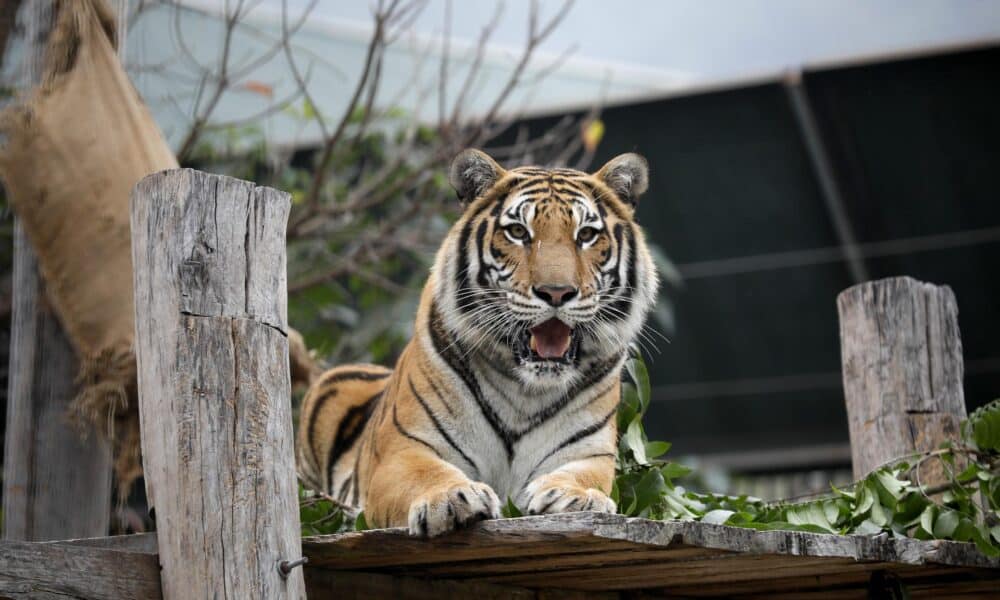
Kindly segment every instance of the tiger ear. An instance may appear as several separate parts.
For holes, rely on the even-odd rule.
[[[457,155],[451,165],[449,172],[449,181],[463,204],[470,202],[485,192],[506,173],[500,165],[484,152],[474,149],[466,149]]]
[[[635,153],[626,153],[613,158],[593,175],[602,181],[624,201],[633,206],[637,204],[639,198],[648,188],[648,164],[645,158]]]

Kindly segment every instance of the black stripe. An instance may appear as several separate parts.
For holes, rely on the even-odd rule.
[[[315,430],[319,413],[325,403],[330,399],[337,395],[337,388],[324,390],[323,394],[317,397],[313,402],[313,406],[308,423],[306,439],[308,440],[309,452],[313,465],[319,470],[318,458],[315,447]]]
[[[416,390],[411,378],[408,377],[408,382],[411,392],[423,409],[440,435],[475,471],[474,479],[478,479],[480,471],[478,465],[458,446],[454,440],[443,427],[440,422],[427,403]]]
[[[630,241],[634,242],[634,237],[630,228],[626,228],[625,223],[617,223],[613,229],[613,235],[617,249],[617,254],[614,265],[611,271],[612,281],[608,291],[622,296],[629,288],[630,284],[628,280],[622,282],[620,274],[621,268],[621,261],[625,251],[624,238],[627,234]],[[613,311],[606,305],[602,305],[598,312],[599,316],[608,320],[618,321],[623,319],[622,313],[628,314],[627,301],[618,299],[609,305],[613,308],[619,309],[620,305],[625,304],[625,309],[621,313]],[[629,244],[629,265],[627,266],[626,277],[634,276],[635,270],[635,254],[633,244]]]
[[[490,284],[486,276],[484,245],[486,232],[488,225],[488,220],[483,219],[477,229],[476,236],[476,241],[480,265],[477,276],[477,284],[484,288]]]
[[[315,389],[347,380],[373,381],[383,379],[390,375],[392,371],[376,372],[356,370],[338,372],[332,375],[320,378],[315,385]],[[315,428],[318,420],[316,417],[324,404],[338,393],[337,387],[329,390],[321,396],[316,398],[307,429],[307,439],[309,440],[310,452],[314,464],[319,468],[318,459],[315,453]],[[332,479],[328,484],[333,484]]]
[[[545,192],[550,191],[550,186],[546,183],[540,183],[540,184],[528,187],[529,186],[512,191],[512,193],[515,193],[519,196],[532,196],[540,192]]]
[[[625,230],[629,253],[626,278],[621,287],[621,295],[625,295],[626,292],[630,292],[636,288],[636,265],[637,263],[635,237],[634,230],[629,226]],[[612,306],[617,309],[619,315],[628,315],[631,311],[629,302],[623,298],[615,301]],[[625,317],[619,316],[619,319],[624,320]]]
[[[351,370],[349,371],[341,371],[329,376],[323,377],[316,383],[317,386],[322,385],[335,383],[347,380],[354,380],[373,381],[387,378],[391,373],[391,371],[375,371]]]
[[[350,488],[349,489],[348,485],[353,483],[353,476],[351,477],[346,477],[343,482],[337,495],[337,499],[341,502],[346,503],[347,496]],[[333,482],[330,482],[331,487]],[[330,493],[333,493],[331,488]]]
[[[513,457],[513,444],[517,438],[502,422],[496,412],[485,400],[475,376],[462,358],[465,354],[463,349],[456,339],[452,344],[445,337],[444,325],[438,312],[436,303],[432,303],[429,313],[428,327],[434,349],[437,353],[461,379],[472,395],[484,417],[503,443],[509,462]]]
[[[592,435],[604,428],[617,411],[617,405],[600,420],[584,428],[577,431],[567,438],[543,457],[535,466],[529,475],[526,479],[529,482],[533,480],[536,472],[548,459],[563,449]]]
[[[335,465],[340,457],[351,448],[360,436],[372,413],[376,403],[383,391],[379,392],[370,397],[362,404],[354,406],[347,410],[339,423],[328,455],[327,474],[328,489],[333,485]]]
[[[468,312],[474,302],[473,294],[465,292],[470,289],[468,272],[469,266],[467,245],[472,232],[472,220],[470,219],[463,226],[459,235],[457,250],[458,255],[456,259],[456,280],[457,308],[462,312]]]
[[[440,453],[434,446],[422,439],[411,434],[405,430],[399,421],[396,409],[396,404],[393,404],[393,423],[399,433],[405,437],[421,444],[425,446],[435,453],[438,457],[444,460],[443,456]]]
[[[608,375],[620,359],[620,356],[612,356],[602,360],[598,361],[591,366],[580,380],[557,401],[547,406],[530,416],[531,425],[520,433],[518,438],[532,431],[553,417],[586,390]],[[600,396],[610,388],[606,388],[597,395]]]
[[[422,375],[430,385],[432,389],[439,401],[445,408],[450,415],[454,416],[454,411],[450,403],[445,399],[444,395],[440,389],[435,383],[433,379],[424,369],[422,363],[419,367]]]
[[[607,194],[596,186],[592,182],[585,180],[579,180],[580,184],[587,189],[591,196],[602,210],[605,208],[610,209],[613,214],[622,221],[626,221],[631,220],[629,216],[620,211],[621,201],[616,198],[614,199],[619,201],[607,200]]]
[[[583,460],[594,458],[608,458],[617,459],[617,454],[610,452],[605,452],[603,453],[595,453],[574,459],[574,461],[578,461]]]

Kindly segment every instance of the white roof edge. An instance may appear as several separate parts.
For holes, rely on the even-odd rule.
[[[535,50],[529,71],[543,70],[555,61],[563,60],[558,70],[565,74],[583,76],[596,81],[605,79],[604,74],[613,72],[618,82],[634,85],[641,85],[660,90],[668,90],[698,79],[697,75],[682,70],[666,69],[639,64],[574,56]],[[310,16],[303,28],[364,43],[369,41],[374,28],[370,22],[347,19]],[[518,57],[524,48],[500,44],[487,44],[484,54],[487,61],[496,62],[507,62],[513,57]],[[224,8],[215,0],[180,0],[180,5],[218,18],[225,14]],[[436,34],[411,32],[405,37],[425,48],[430,47],[431,53],[439,56],[444,36]],[[249,22],[264,23],[281,22],[281,9],[261,6],[254,8],[247,18]],[[452,52],[475,51],[477,44],[475,40],[454,36],[448,41]],[[288,19],[293,22],[301,12],[290,11]]]

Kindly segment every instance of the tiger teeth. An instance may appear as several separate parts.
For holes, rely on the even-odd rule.
[[[530,338],[529,342],[529,346],[530,350],[537,353],[537,344],[536,339],[534,335],[531,335]]]

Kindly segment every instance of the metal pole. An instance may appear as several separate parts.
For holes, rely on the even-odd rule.
[[[859,248],[857,240],[845,209],[843,199],[830,158],[826,151],[807,93],[802,83],[802,75],[800,71],[793,71],[784,79],[784,86],[804,142],[810,157],[814,172],[818,180],[828,213],[853,281],[857,284],[871,279]]]

